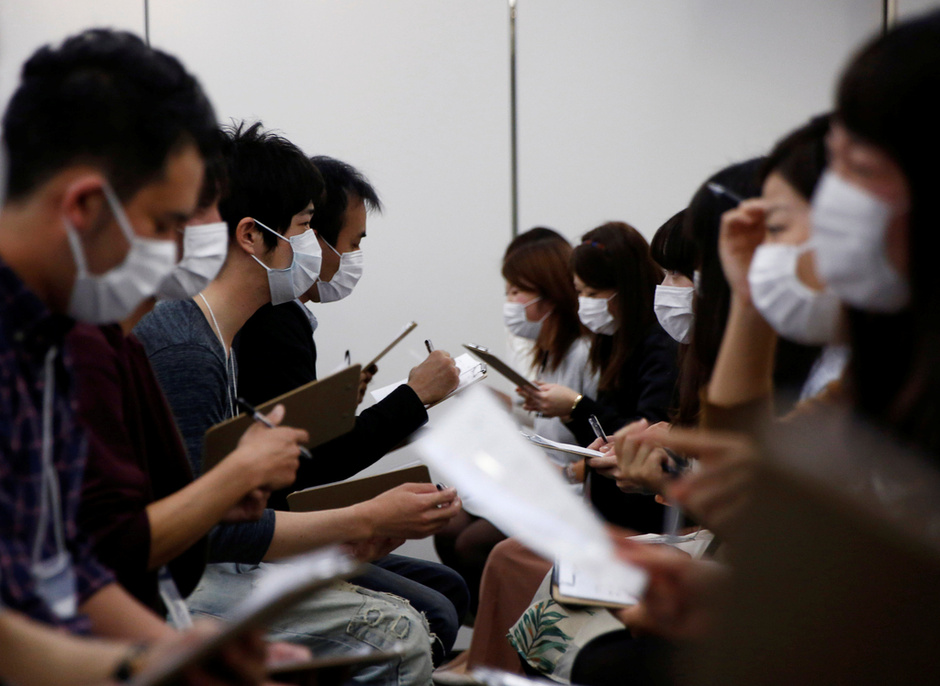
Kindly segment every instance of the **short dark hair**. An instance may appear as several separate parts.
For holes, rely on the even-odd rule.
[[[762,184],[771,173],[777,173],[807,200],[811,199],[815,189],[827,165],[827,154],[825,139],[830,127],[830,118],[827,113],[815,117],[777,142],[762,164],[759,173],[759,179]]]
[[[190,143],[197,147],[204,159],[211,155],[217,143],[215,114],[200,86],[175,57],[147,46],[134,34],[104,29],[91,29],[66,39],[59,47],[43,46],[23,65],[20,82],[3,117],[3,137],[8,147],[9,161],[8,195],[13,199],[24,198],[60,170],[72,164],[85,163],[100,168],[120,198],[127,199],[162,173],[169,154]]]
[[[255,219],[281,235],[288,229],[294,216],[302,211],[322,194],[322,178],[303,152],[287,139],[264,129],[261,121],[248,125],[243,122],[225,129],[223,145],[227,183],[227,187],[219,202],[219,211],[229,230],[229,237],[233,238],[239,222],[246,217]],[[275,247],[279,239],[262,229],[261,233],[265,245],[269,248]]]
[[[663,279],[663,271],[652,259],[647,241],[636,229],[624,222],[608,222],[584,234],[581,242],[572,252],[570,264],[573,272],[585,285],[598,290],[612,289],[616,291],[615,306],[621,315],[619,325],[613,336],[594,335],[590,355],[593,368],[599,373],[599,391],[618,391],[624,366],[656,320],[653,307],[655,288]]]
[[[342,228],[344,216],[351,196],[360,198],[365,204],[367,210],[381,212],[382,205],[377,193],[366,177],[359,171],[349,164],[328,156],[314,156],[309,159],[322,177],[324,186],[323,197],[317,205],[311,225],[319,236],[335,247],[338,236]]]
[[[682,209],[674,215],[661,226],[654,235],[650,245],[650,250],[653,260],[664,270],[678,273],[692,280],[698,259],[695,244],[687,238],[683,230],[684,217],[686,210]]]

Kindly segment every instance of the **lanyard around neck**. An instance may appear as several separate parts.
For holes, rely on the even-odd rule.
[[[226,347],[220,326],[209,303],[202,293],[198,293],[199,296],[205,305],[224,353],[226,362],[226,371],[230,378],[230,384],[227,384],[227,398],[229,405],[230,417],[236,416],[235,405],[235,400],[237,397],[237,385],[235,364],[231,349]]]

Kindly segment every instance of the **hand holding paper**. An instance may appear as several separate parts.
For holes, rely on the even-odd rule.
[[[424,458],[448,483],[456,485],[465,501],[473,503],[474,509],[502,530],[549,559],[562,557],[597,572],[597,577],[605,583],[618,585],[634,595],[642,594],[647,576],[640,570],[617,559],[602,523],[570,489],[561,476],[544,458],[543,454],[521,437],[515,424],[485,390],[475,387],[458,399],[449,410],[415,445]]]

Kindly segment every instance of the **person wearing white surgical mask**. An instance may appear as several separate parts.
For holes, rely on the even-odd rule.
[[[319,279],[302,297],[282,305],[264,305],[243,325],[236,348],[239,394],[255,405],[318,379],[318,352],[316,342],[324,334],[310,306],[320,302],[331,306],[351,293],[362,273],[362,245],[370,212],[382,210],[378,195],[366,178],[350,165],[332,158],[312,157],[310,161],[322,180],[324,192],[313,193],[317,205],[310,222],[323,252]],[[359,411],[352,431],[313,449],[314,460],[298,471],[298,478],[291,488],[274,492],[269,502],[272,508],[286,510],[288,492],[346,478],[365,468],[393,449],[428,420],[425,406],[442,398],[456,387],[459,377],[456,364],[444,350],[435,350],[409,372],[407,381],[372,406]],[[454,607],[461,613],[466,604],[465,588],[456,573],[426,561],[408,560],[404,566],[394,564],[394,557],[380,560],[356,582],[374,591],[388,591],[407,600],[426,617],[438,640],[434,642],[434,659],[441,660],[455,639],[460,625],[453,619]],[[366,319],[369,335],[351,337],[348,327],[335,327],[333,336],[348,336],[335,359],[328,362],[325,371],[330,374],[337,364],[365,363],[374,352],[369,341],[382,334]],[[360,402],[376,368],[360,370]],[[405,322],[409,316],[406,303],[400,310]],[[343,321],[343,311],[332,314]]]
[[[21,82],[6,103],[2,123],[8,156],[7,196],[0,210],[0,360],[5,383],[0,418],[4,438],[3,461],[9,467],[0,484],[0,549],[24,554],[2,556],[0,575],[4,612],[20,612],[62,635],[75,631],[125,641],[125,658],[103,657],[97,675],[87,673],[91,654],[72,658],[77,670],[94,682],[132,678],[140,643],[168,642],[173,632],[161,617],[131,597],[91,552],[90,539],[76,521],[84,484],[87,436],[77,414],[71,348],[65,340],[77,317],[95,322],[116,321],[153,292],[176,260],[175,236],[195,209],[207,158],[217,146],[215,115],[198,83],[173,56],[151,48],[131,33],[94,28],[38,50],[19,72]],[[30,661],[48,674],[34,682],[66,682],[71,677],[35,652]],[[10,675],[18,683],[34,683],[32,676]],[[236,656],[229,665],[237,669],[244,656]],[[258,669],[262,660],[247,655]]]
[[[829,118],[819,117],[780,140],[763,165],[762,197],[748,200],[723,215],[719,239],[719,256],[732,294],[728,322],[708,391],[708,400],[727,407],[764,395],[773,385],[777,335],[805,346],[826,346],[803,385],[802,398],[816,395],[841,376],[846,361],[844,312],[838,296],[818,277],[814,257],[815,236],[811,232],[810,199],[822,176],[826,161],[824,142]]]
[[[690,342],[694,317],[693,305],[695,288],[698,275],[694,267],[695,251],[692,242],[685,238],[683,231],[685,210],[681,210],[673,216],[658,229],[651,242],[650,248],[652,257],[665,272],[662,283],[657,285],[654,300],[654,311],[661,326],[676,341],[682,345]]]
[[[218,273],[224,263],[228,247],[228,227],[218,216],[217,208],[212,207],[215,221],[189,222],[181,235],[181,259],[172,272],[163,279],[157,291],[158,299],[183,299],[193,297],[204,289]]]
[[[677,377],[677,343],[659,326],[653,307],[655,288],[663,280],[663,272],[652,259],[648,243],[636,229],[623,222],[610,222],[587,232],[573,251],[570,263],[575,289],[580,296],[579,313],[581,322],[592,332],[589,358],[592,370],[598,374],[598,391],[594,394],[582,393],[561,384],[540,384],[538,391],[525,392],[525,409],[551,417],[560,417],[577,442],[586,446],[596,440],[588,419],[593,414],[609,436],[627,424],[642,419],[654,423],[667,420]],[[611,474],[606,468],[597,474],[610,478],[594,479],[590,488],[591,502],[609,522],[641,531],[652,531],[661,525],[662,507],[644,496],[619,492]]]

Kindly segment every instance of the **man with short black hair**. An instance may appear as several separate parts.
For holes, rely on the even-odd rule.
[[[354,429],[314,450],[315,460],[300,464],[294,485],[273,494],[268,504],[275,509],[286,509],[286,495],[293,491],[346,478],[377,461],[429,420],[424,406],[440,400],[458,384],[456,365],[444,351],[435,351],[411,372],[407,383],[358,415]],[[363,272],[361,242],[366,235],[367,212],[382,211],[378,194],[365,176],[350,164],[330,157],[319,156],[310,158],[322,177],[324,190],[310,225],[317,233],[323,256],[317,283],[304,295],[316,301],[331,302],[347,297]],[[240,388],[245,397],[256,405],[316,379],[315,318],[299,300],[282,305],[262,307],[242,328],[236,349],[240,370]],[[469,608],[471,594],[460,574],[443,565],[398,555],[390,555],[374,561],[355,582],[368,588],[404,597],[426,616],[438,640],[434,647],[435,664],[441,664],[455,642],[461,623]],[[271,349],[279,351],[277,355],[264,354]]]
[[[3,137],[8,155],[7,197],[0,212],[0,413],[0,604],[45,624],[78,632],[141,641],[172,638],[176,632],[125,592],[91,554],[89,542],[75,524],[84,462],[85,436],[74,415],[70,358],[63,342],[75,319],[98,323],[119,321],[151,294],[176,263],[175,235],[194,211],[206,159],[216,143],[214,113],[196,80],[170,55],[151,49],[130,33],[92,29],[66,40],[61,46],[40,48],[24,65],[20,82],[3,117]]]
[[[223,146],[228,184],[218,208],[230,230],[228,257],[217,277],[193,299],[160,302],[135,328],[176,417],[196,474],[202,473],[202,441],[208,427],[239,413],[234,400],[241,394],[239,366],[230,349],[237,334],[254,312],[268,303],[288,303],[308,290],[319,274],[321,249],[309,225],[323,182],[304,154],[288,141],[255,124],[231,129]],[[387,552],[386,540],[426,536],[452,518],[461,507],[454,489],[437,490],[432,484],[407,484],[370,500],[344,509],[297,513],[267,510],[259,522],[219,525],[210,536],[210,566],[188,602],[195,612],[223,617],[232,607],[232,599],[251,591],[259,571],[256,565],[331,543],[351,542]],[[424,618],[402,599],[349,584],[337,584],[281,617],[272,627],[274,635],[310,646],[323,654],[346,654],[368,647],[400,651],[402,658],[367,668],[357,674],[357,680],[371,684],[429,683],[431,667],[431,638]],[[273,344],[258,354],[276,358],[283,352]]]

